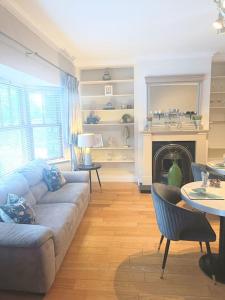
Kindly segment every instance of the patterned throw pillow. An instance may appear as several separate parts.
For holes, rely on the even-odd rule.
[[[31,206],[27,203],[25,199],[14,194],[8,194],[8,196],[6,204],[0,206],[0,218],[2,222],[10,223],[31,224],[35,224],[35,214]]]
[[[66,182],[65,178],[63,176],[60,171],[56,166],[52,166],[50,169],[44,169],[43,172],[43,178],[48,187],[48,190],[53,192],[61,188]]]

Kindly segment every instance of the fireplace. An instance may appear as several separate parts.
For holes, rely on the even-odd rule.
[[[185,178],[184,182],[192,181],[191,176],[190,160],[194,161],[198,163],[206,164],[207,160],[208,153],[207,148],[208,150],[208,131],[206,130],[193,131],[189,130],[159,130],[153,129],[149,132],[142,132],[142,142],[140,147],[142,155],[140,155],[140,163],[139,176],[138,180],[140,191],[144,193],[148,193],[151,192],[151,187],[152,183],[156,180],[160,182],[165,182],[167,178],[168,169],[172,162],[168,153],[164,158],[163,166],[159,158],[157,166],[153,166],[153,160],[154,156],[159,149],[164,146],[171,144],[179,145],[183,149],[181,146],[185,147],[185,151],[184,151],[189,158],[187,159],[188,163],[188,167],[184,169],[190,170]],[[153,178],[153,175],[158,174],[162,174],[162,176]],[[181,161],[184,161],[183,156],[178,163],[181,164]],[[184,167],[182,164],[181,166],[183,169]]]
[[[169,170],[172,165],[173,161],[175,158],[181,170],[183,176],[183,180],[182,185],[187,183],[193,181],[192,173],[191,168],[191,164],[195,159],[195,141],[157,141],[152,143],[152,174],[153,182],[159,182],[167,184],[168,182],[168,174]]]

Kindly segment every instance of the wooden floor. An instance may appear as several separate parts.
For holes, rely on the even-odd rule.
[[[54,300],[111,300],[115,299],[124,300],[208,300],[216,299],[220,300],[225,299],[225,285],[219,284],[215,285],[199,270],[198,263],[200,255],[198,243],[182,242],[172,242],[164,280],[159,280],[163,248],[160,254],[156,251],[160,235],[156,223],[152,202],[150,195],[140,194],[135,184],[129,183],[103,183],[102,193],[95,185],[91,201],[83,220],[53,285],[46,297],[24,294],[0,293],[0,299],[9,300],[33,299]],[[210,222],[218,233],[218,219],[210,217]],[[214,242],[213,250],[217,251],[218,244]]]

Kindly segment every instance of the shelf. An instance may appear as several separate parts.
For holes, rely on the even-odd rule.
[[[224,150],[225,152],[225,144],[224,146],[218,147],[209,147],[209,150]]]
[[[215,107],[211,106],[210,109],[225,109],[225,106],[217,107]]]
[[[119,111],[121,112],[122,111],[134,111],[133,107],[132,109],[83,109],[82,112],[88,112],[92,111],[99,112],[113,112],[117,111],[115,112]]]
[[[132,97],[135,95],[133,94],[119,94],[115,95],[116,94],[112,95],[108,95],[110,96],[102,95],[89,95],[81,96],[81,98],[103,98],[118,97]]]
[[[216,91],[218,92],[212,91],[211,94],[225,94],[225,91]]]
[[[221,161],[222,158],[220,157],[208,157],[208,161],[210,162],[211,161]]]
[[[98,147],[94,148],[91,148],[91,150],[134,150],[134,147],[104,147],[96,148]]]
[[[113,161],[105,160],[99,160],[95,161],[94,159],[94,163],[132,163],[136,162],[133,160],[111,160]]]
[[[213,124],[225,124],[225,120],[223,121],[211,121],[208,123]]]
[[[225,80],[225,75],[214,75],[216,76],[211,76],[212,79],[223,79],[224,78]]]
[[[105,80],[88,81],[80,81],[81,86],[82,85],[86,85],[99,84],[101,85],[102,84],[119,83],[133,83],[134,81],[134,79],[126,79],[122,80],[109,80],[103,81]]]
[[[88,124],[84,123],[83,126],[132,126],[136,123],[104,123],[92,124]]]
[[[80,98],[81,102],[81,108],[83,120],[83,128],[84,132],[93,132],[101,134],[104,141],[103,147],[90,148],[93,157],[93,161],[102,164],[101,175],[103,181],[135,181],[135,166],[134,143],[135,145],[134,128],[135,123],[134,114],[134,71],[132,66],[124,66],[113,68],[105,66],[106,67],[94,68],[85,68],[80,70],[80,90],[81,94]],[[87,118],[93,110],[100,118],[99,123],[95,124],[87,124]],[[124,147],[124,139],[123,132],[121,132],[127,128],[130,133],[129,147]],[[132,116],[131,123],[121,123],[122,119],[121,118],[124,114],[128,114]],[[105,95],[104,86],[109,85],[113,86],[113,95]],[[103,75],[106,69],[109,69],[112,80],[103,80]],[[115,109],[104,109],[107,108],[106,103],[111,101]],[[105,141],[112,139],[113,143],[111,144]],[[127,108],[127,105],[131,105],[131,108]],[[97,179],[95,175],[93,179]]]

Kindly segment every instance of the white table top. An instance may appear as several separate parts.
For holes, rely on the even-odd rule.
[[[194,200],[190,199],[185,191],[185,187],[187,189],[199,188],[202,184],[202,180],[198,182],[192,182],[185,185],[181,188],[181,192],[183,200],[192,207],[204,212],[220,216],[224,216],[225,218],[225,200]],[[221,183],[221,188],[213,188],[213,193],[215,190],[215,194],[220,195],[221,195],[225,198],[225,181]]]
[[[216,172],[221,175],[225,175],[225,168],[219,168],[215,166],[216,163],[220,163],[223,161],[210,161],[212,162],[208,162],[207,166],[212,169]]]

